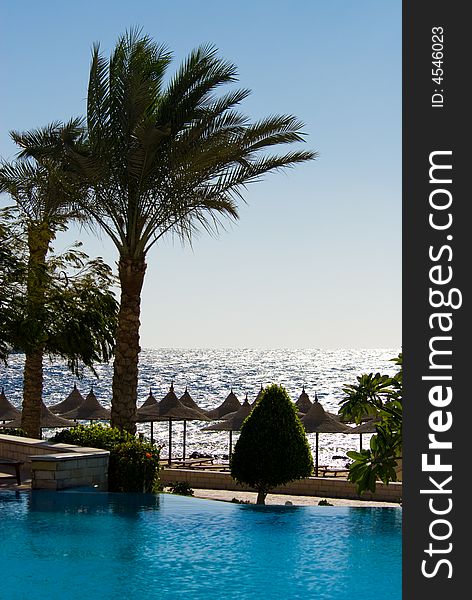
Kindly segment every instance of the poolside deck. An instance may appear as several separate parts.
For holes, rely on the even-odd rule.
[[[257,494],[253,492],[237,492],[229,490],[194,489],[194,497],[199,498],[220,501],[230,502],[235,498],[241,502],[255,503]],[[269,494],[266,499],[266,505],[286,505],[290,503],[295,506],[317,506],[321,500],[326,500],[326,497],[316,496],[300,496],[288,494]],[[328,500],[333,506],[384,507],[398,507],[399,503],[382,502],[367,500],[344,499],[338,498],[329,498]],[[25,476],[20,486],[17,485],[14,477],[0,470],[0,490],[27,491],[31,490],[31,480]]]

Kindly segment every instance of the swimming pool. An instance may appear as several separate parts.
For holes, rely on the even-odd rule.
[[[239,505],[164,494],[158,496],[125,494],[38,491],[29,493],[0,492],[0,562],[1,568],[0,597],[12,599],[84,600],[223,599],[263,599],[372,600],[401,600],[401,508],[300,507]]]

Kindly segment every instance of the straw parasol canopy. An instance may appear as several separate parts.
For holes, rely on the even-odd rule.
[[[229,457],[232,453],[232,435],[233,431],[240,431],[242,425],[244,421],[252,411],[252,407],[248,400],[246,394],[246,399],[237,411],[229,415],[227,419],[219,423],[203,428],[202,431],[229,431]]]
[[[40,427],[41,429],[48,428],[56,428],[73,427],[77,424],[72,421],[57,415],[51,412],[46,405],[42,401],[41,406]],[[1,428],[2,426],[16,428],[21,427],[21,415],[16,417],[13,421],[5,425],[0,425]]]
[[[148,407],[157,405],[159,403],[158,402],[155,397],[152,393],[152,389],[150,388],[148,397],[146,399],[143,403],[137,410],[139,411]]]
[[[208,418],[204,411],[202,410],[192,398],[188,391],[187,386],[184,393],[179,399],[181,403],[185,406],[189,408],[192,408],[203,415],[206,418],[203,420],[208,420]]]
[[[67,398],[59,403],[49,407],[50,411],[56,414],[60,414],[61,415],[77,408],[84,402],[84,398],[77,388],[75,383],[72,392],[67,396]]]
[[[351,428],[350,433],[356,433],[360,434],[369,433],[376,433],[377,431],[376,425],[381,419],[376,418],[366,421],[358,426]]]
[[[168,420],[169,424],[169,454],[168,463],[171,464],[172,456],[172,420],[184,421],[184,437],[183,452],[185,453],[185,446],[186,424],[186,420],[196,420],[207,421],[211,420],[197,405],[197,409],[184,405],[175,394],[173,383],[172,382],[169,391],[163,399],[159,402],[157,406],[150,406],[142,409],[138,416],[139,420],[161,421]],[[185,460],[185,454],[182,459]]]
[[[221,405],[216,408],[206,412],[207,416],[213,419],[219,419],[224,416],[237,411],[241,407],[241,403],[233,392],[231,387],[231,391]]]
[[[352,430],[350,427],[338,421],[327,413],[319,402],[315,401],[309,410],[301,420],[302,423],[307,433],[316,433],[315,462],[315,476],[318,476],[318,439],[319,433],[348,433]]]
[[[10,421],[21,415],[21,412],[9,402],[5,395],[3,386],[0,395],[0,420],[4,422],[6,421]]]
[[[194,410],[201,416],[201,420],[208,420],[210,419],[191,397],[186,386],[183,396],[182,394],[179,400],[185,406]],[[183,460],[185,460],[186,446],[186,431],[187,419],[184,419],[183,422],[184,423],[183,428]]]
[[[251,403],[251,406],[254,407],[259,400],[263,392],[263,387],[261,383],[261,387],[257,395],[256,396],[255,400]]]
[[[355,427],[350,428],[350,431],[345,433],[355,434],[359,434],[360,438],[360,450],[362,450],[362,435],[368,433],[366,434],[376,433],[377,431],[376,424],[381,420],[378,418],[372,418],[365,421],[361,424]]]
[[[111,416],[111,410],[105,408],[100,404],[95,395],[92,388],[82,404],[76,408],[63,414],[65,418],[77,420],[110,420]]]
[[[156,399],[152,394],[152,391],[141,406],[137,409],[136,414],[136,422],[147,422],[161,420],[159,414],[159,403]]]
[[[310,409],[313,403],[311,401],[303,385],[302,392],[298,399],[295,403],[299,412],[306,414]],[[316,398],[316,393],[315,396]]]
[[[152,393],[152,389],[150,387],[149,395],[142,405],[137,409],[136,414],[136,422],[151,422],[151,443],[154,443],[154,421],[160,420],[158,416],[158,402]],[[145,414],[146,410],[151,408],[156,409],[156,415],[155,419],[151,414],[150,416]]]
[[[171,384],[169,391],[163,399],[159,403],[159,416],[165,419],[184,420],[211,420],[200,409],[196,410],[184,405],[179,399],[175,393],[173,384]],[[147,414],[147,410],[142,412],[145,413]]]
[[[363,413],[358,420],[361,424],[362,423],[369,421],[376,418],[377,414],[378,413]],[[353,423],[355,422],[353,418],[352,417],[348,418],[340,414],[336,414],[338,415],[332,415],[334,416],[339,420],[344,423]]]

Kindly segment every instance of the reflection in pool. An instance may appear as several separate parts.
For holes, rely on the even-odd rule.
[[[30,493],[0,492],[2,595],[6,598],[113,600],[121,598],[134,600],[191,598],[206,600],[226,598],[348,600],[401,600],[401,508],[299,507],[241,505],[162,494],[158,496],[146,495],[40,491]]]

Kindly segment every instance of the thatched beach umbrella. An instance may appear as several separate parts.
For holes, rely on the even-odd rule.
[[[188,408],[195,410],[197,414],[201,415],[202,420],[210,420],[204,412],[197,404],[192,398],[188,391],[187,386],[183,395],[179,399],[182,404]],[[187,419],[183,419],[184,426],[183,431],[183,445],[182,460],[185,460],[186,456],[186,429]]]
[[[252,411],[252,407],[248,400],[246,394],[246,399],[237,411],[229,415],[227,419],[217,424],[211,425],[202,429],[202,431],[229,431],[229,457],[231,457],[232,451],[232,435],[233,431],[240,431],[242,425],[244,421],[251,412]]]
[[[58,428],[73,427],[77,424],[72,421],[57,415],[51,412],[46,405],[42,401],[41,405],[40,424],[40,433],[42,433],[42,429],[47,428]],[[17,428],[21,427],[21,416],[22,415],[18,416],[12,421],[4,426],[8,427]]]
[[[170,466],[172,459],[172,421],[179,421],[194,420],[209,421],[211,419],[199,409],[198,410],[185,406],[178,398],[175,393],[174,388],[172,383],[168,392],[164,398],[160,401],[156,407],[154,406],[143,408],[140,413],[140,418],[143,419],[147,417],[151,417],[156,421],[168,420],[169,424],[169,450],[168,463]]]
[[[77,388],[75,383],[73,389],[66,399],[54,405],[49,407],[49,410],[55,414],[59,414],[61,415],[77,408],[84,402],[84,398]]]
[[[315,476],[318,476],[318,445],[319,441],[318,439],[319,433],[346,433],[350,432],[351,428],[328,415],[322,406],[318,401],[315,401],[307,413],[300,419],[307,433],[316,433],[315,460]]]
[[[233,392],[231,387],[231,391],[221,405],[214,409],[206,411],[207,416],[213,419],[219,419],[226,415],[236,412],[241,407],[241,403]]]
[[[8,401],[4,392],[4,388],[2,386],[2,390],[0,394],[0,419],[4,424],[6,421],[10,421],[21,415],[21,412]]]
[[[160,418],[153,418],[153,416],[147,416],[141,412],[151,407],[158,407],[158,402],[152,393],[152,389],[150,387],[149,395],[142,405],[137,409],[136,416],[136,422],[150,422],[151,426],[151,443],[154,444],[154,422]]]
[[[111,416],[111,411],[100,404],[95,395],[92,388],[82,404],[76,408],[61,415],[68,419],[81,420],[110,420]]]
[[[158,402],[152,392],[152,388],[150,388],[148,397],[146,399],[141,406],[138,409],[137,408],[138,412],[142,409],[152,406],[154,406],[158,404]]]
[[[201,413],[206,417],[206,421],[208,418],[205,412],[198,405],[193,399],[189,393],[187,387],[186,388],[184,393],[179,399],[182,404],[187,407],[195,410],[199,413]]]
[[[346,423],[349,421],[344,420],[340,414],[331,412],[329,411],[325,411],[327,415],[331,417],[337,421],[341,421],[342,423]],[[315,397],[313,402],[316,403],[318,403],[319,402],[318,397],[316,391],[315,393]]]
[[[257,395],[256,396],[255,400],[251,403],[251,407],[254,407],[259,400],[263,392],[263,387],[261,383],[261,387]]]
[[[359,434],[360,438],[360,450],[362,450],[362,435],[367,433],[372,434],[377,432],[376,424],[381,420],[378,418],[372,418],[367,420],[363,423],[355,427],[351,428],[349,432],[345,432],[348,433],[355,434]]]
[[[304,386],[303,385],[302,392],[299,397],[295,404],[299,412],[306,414],[310,409],[312,405],[312,402],[309,397],[305,390]],[[315,397],[316,399],[316,395],[315,393]]]

